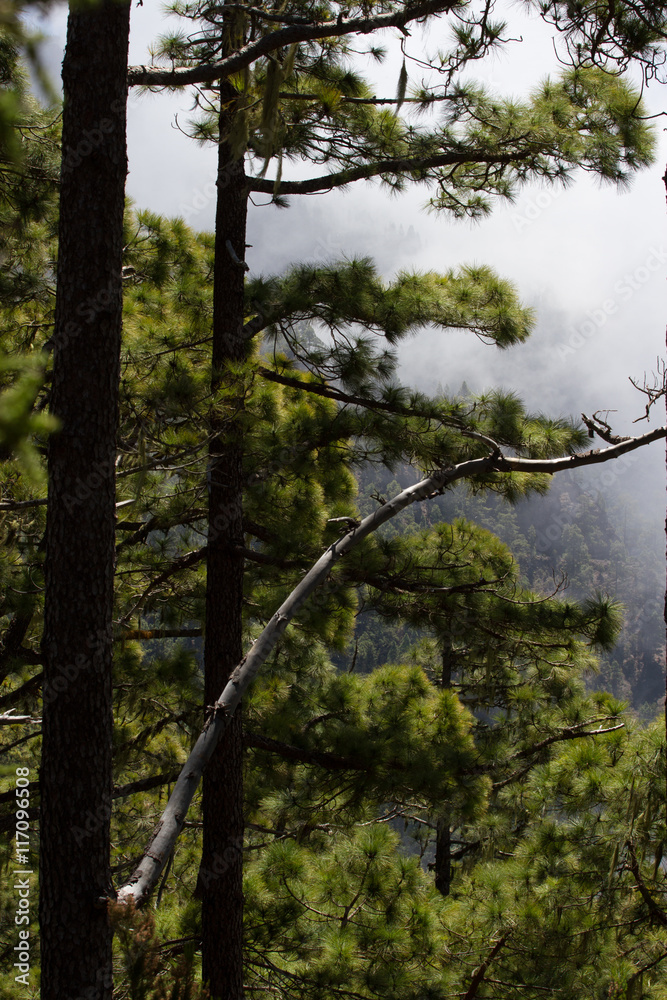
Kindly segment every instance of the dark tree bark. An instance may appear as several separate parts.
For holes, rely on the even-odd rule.
[[[434,869],[436,889],[444,896],[449,895],[452,879],[451,848],[451,817],[448,810],[444,810],[437,819],[436,836],[436,856]]]
[[[237,94],[229,82],[221,83],[220,140],[218,158],[218,193],[216,219],[212,372],[211,443],[209,453],[209,515],[205,647],[205,704],[213,706],[242,655],[243,540],[242,507],[243,473],[243,378],[230,367],[244,360],[247,349],[243,336],[246,221],[248,192],[243,159],[236,159],[226,139],[236,110]],[[241,712],[236,712],[219,744],[203,777],[203,850],[196,894],[202,899],[202,945],[203,979],[212,997],[239,1000],[243,992],[243,904],[242,881],[243,811],[243,752]]]
[[[665,729],[666,747],[667,745],[667,582],[666,584],[665,597],[663,615],[665,626],[666,647],[665,648],[665,691],[664,714]],[[667,754],[666,752],[665,767],[665,816],[667,820]],[[662,178],[667,196],[667,167]],[[667,517],[666,515],[665,526],[666,544],[667,542]],[[665,393],[665,409],[667,418],[667,393]],[[667,439],[666,441],[666,470],[667,468]],[[667,347],[667,331],[666,333],[666,349]],[[666,545],[666,560],[667,558],[667,543]]]
[[[434,867],[435,885],[438,891],[444,896],[449,895],[452,879],[451,809],[444,805],[436,822],[436,847]],[[452,673],[455,668],[455,655],[450,637],[442,636],[442,662],[441,685],[442,689],[450,689],[452,682]]]
[[[64,1000],[81,997],[104,1000],[111,997],[111,932],[104,899],[111,893],[109,826],[112,784],[111,749],[112,725],[111,678],[115,508],[115,446],[122,305],[122,230],[126,171],[126,83],[130,4],[102,0],[97,4],[70,10],[63,73],[64,97],[59,248],[51,410],[62,424],[49,446],[49,488],[45,574],[43,753],[41,771],[40,923],[43,1000]]]

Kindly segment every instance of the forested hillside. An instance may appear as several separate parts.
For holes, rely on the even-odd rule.
[[[583,471],[556,477],[545,497],[528,498],[511,507],[493,494],[475,495],[461,486],[428,505],[406,511],[388,531],[417,532],[442,520],[450,523],[459,518],[476,523],[497,535],[509,548],[518,565],[523,584],[539,593],[550,594],[557,588],[565,599],[582,600],[602,593],[622,604],[623,626],[613,649],[601,652],[598,666],[587,683],[608,690],[637,710],[646,722],[658,715],[664,700],[664,575],[661,522],[655,516],[655,503],[646,511],[642,489],[630,495],[612,474],[603,486],[595,476]],[[369,669],[379,659],[393,662],[408,655],[418,636],[413,630],[379,621],[375,615],[360,616],[355,633],[358,669]],[[360,474],[361,491],[367,495],[395,493],[398,485],[396,474],[368,466]],[[402,469],[401,479],[409,478],[409,470]]]

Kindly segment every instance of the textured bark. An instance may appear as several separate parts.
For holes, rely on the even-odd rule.
[[[122,300],[121,256],[126,160],[125,121],[129,4],[103,0],[98,5],[70,10],[64,65],[63,153],[52,396],[51,408],[62,424],[49,446],[49,488],[45,574],[43,755],[40,776],[41,800],[40,891],[41,958],[41,997],[45,1000],[85,997],[93,1000],[111,998],[111,931],[103,898],[111,892],[109,826],[112,780],[111,757],[112,713],[111,689],[115,503],[114,471]]]
[[[665,625],[666,646],[665,649],[665,692],[664,713],[665,737],[667,742],[667,584],[666,586],[663,613],[663,618]],[[665,817],[667,821],[667,755],[666,753],[665,766]],[[665,187],[666,196],[667,194],[667,167],[662,179]],[[667,559],[667,515],[665,521],[666,553],[666,561]],[[665,401],[666,419],[667,417],[667,392],[665,395]],[[667,470],[667,439],[666,441],[666,450],[665,454],[666,468]],[[666,332],[666,349],[667,347],[667,330]]]
[[[242,508],[243,475],[242,378],[230,367],[245,359],[247,348],[243,335],[246,220],[248,195],[243,159],[235,159],[224,137],[228,134],[236,108],[236,91],[226,82],[221,89],[220,140],[218,155],[218,193],[216,217],[212,371],[211,443],[209,453],[209,514],[205,646],[205,704],[212,707],[242,656],[243,537]],[[243,802],[243,752],[241,711],[233,717],[205,772],[203,782],[203,849],[196,893],[202,901],[202,975],[212,997],[239,1000],[243,993],[243,894],[242,890]]]
[[[437,820],[436,833],[436,853],[434,870],[435,878],[435,887],[443,896],[447,896],[450,891],[452,879],[451,848],[451,818],[448,810],[443,810]]]
[[[437,819],[436,828],[436,848],[434,870],[436,888],[443,896],[447,896],[450,892],[452,877],[451,848],[451,810],[445,805]],[[452,674],[455,667],[455,656],[451,640],[448,636],[442,636],[442,661],[441,684],[442,689],[450,689],[452,684]]]

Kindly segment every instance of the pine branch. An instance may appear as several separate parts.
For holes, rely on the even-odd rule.
[[[154,515],[148,521],[137,524],[129,521],[125,530],[133,530],[133,534],[119,542],[116,546],[116,553],[141,542],[145,541],[150,533],[155,530],[165,530],[178,526],[190,524],[200,520],[206,516],[206,510],[195,508],[186,514],[166,520],[161,519],[158,515]],[[119,523],[115,527],[119,530],[124,528],[123,523]]]
[[[370,762],[356,758],[349,758],[336,754],[322,751],[302,749],[255,733],[244,731],[243,739],[246,746],[276,754],[284,759],[308,765],[315,765],[330,771],[357,771],[366,772],[371,770]]]
[[[315,765],[330,771],[370,771],[370,762],[322,751],[302,749],[255,733],[244,731],[243,740],[246,746],[272,753],[284,759],[308,765]],[[145,791],[176,782],[180,774],[180,769],[170,772],[154,775],[118,786],[114,786],[112,798],[124,798],[134,793]],[[12,797],[7,793],[7,802]],[[6,800],[0,796],[0,803]],[[38,789],[38,781],[35,785]]]
[[[168,784],[174,783],[178,778],[181,770],[174,770],[174,771],[160,774],[141,779],[119,786],[114,786],[112,794],[112,798],[124,798],[137,792],[146,791]]]
[[[7,694],[0,697],[0,708],[6,708],[19,702],[25,697],[31,697],[37,694],[41,686],[43,679],[43,673],[39,673],[28,680],[22,686]]]
[[[150,596],[161,584],[166,582],[175,575],[184,570],[188,569],[207,558],[207,546],[203,546],[176,559],[154,579],[148,585],[123,617],[120,624],[125,625],[137,611],[141,609]]]
[[[265,553],[239,546],[235,546],[234,551],[243,556],[245,560],[282,569],[298,569],[303,567],[304,560],[288,560],[273,557]]]
[[[576,727],[564,730],[533,745],[511,756],[508,761],[532,756],[548,746],[558,743],[575,739],[598,736],[624,728],[624,722],[604,729],[581,731]],[[532,760],[528,765],[516,770],[508,778],[493,783],[492,788],[494,792],[518,780],[529,772],[535,764]],[[586,725],[589,723],[582,723],[579,725]]]
[[[9,744],[0,747],[0,754],[4,754],[29,741],[36,737],[41,737],[41,730],[34,730],[34,731],[23,737],[16,740]]]
[[[433,94],[415,98],[404,97],[401,102],[397,98],[357,97],[341,96],[337,99],[340,104],[364,105],[373,106],[396,106],[400,104],[418,104],[422,107],[428,104],[459,100],[459,95],[449,94],[437,95]],[[321,96],[316,93],[280,92],[278,96],[282,100],[312,101],[321,102]]]
[[[456,430],[463,436],[486,444],[495,456],[501,454],[500,444],[488,436],[465,427],[461,421],[444,415],[441,408],[437,405],[417,410],[414,406],[402,406],[396,403],[389,403],[343,392],[325,383],[307,381],[270,370],[260,366],[256,371],[266,380],[271,381],[350,405],[357,406],[373,411],[390,413],[394,415],[436,421],[442,426],[450,427]],[[269,324],[262,318],[258,317],[245,325],[244,331],[249,330],[248,336],[252,336]]]
[[[480,965],[472,976],[471,983],[462,1000],[472,1000],[477,994],[478,989],[484,979],[487,970],[495,958],[504,946],[512,932],[508,929],[495,943],[486,958]]]
[[[11,714],[12,710],[0,715],[0,726],[22,724],[34,724],[41,725],[41,718],[35,718],[29,715],[16,716]]]
[[[0,502],[0,511],[14,511],[32,508],[39,506],[46,506],[48,502],[46,497],[22,501],[6,501]]]
[[[256,371],[266,380],[341,402],[347,405],[358,406],[374,411],[390,413],[394,415],[436,420],[443,424],[448,423],[460,429],[458,422],[453,420],[447,421],[439,407],[435,406],[430,411],[417,412],[414,407],[408,407],[343,392],[325,383],[313,382],[276,372],[260,366]],[[252,320],[244,326],[244,332],[257,321]],[[261,327],[252,331],[252,335],[260,331]]]
[[[521,152],[507,153],[488,153],[471,150],[434,154],[430,156],[389,158],[299,181],[280,181],[279,190],[280,195],[299,194],[312,194],[326,191],[345,186],[358,180],[376,177],[387,174],[405,175],[448,166],[464,166],[474,163],[492,166],[506,166],[522,162],[535,156],[534,149],[528,149]],[[248,189],[254,192],[274,195],[276,183],[272,178],[250,177],[248,181]]]
[[[509,472],[545,473],[551,475],[564,470],[589,465],[600,464],[614,459],[667,436],[667,428],[659,427],[644,435],[629,438],[607,448],[591,450],[560,458],[550,459],[527,459],[493,455],[489,463],[494,467],[488,471]]]
[[[311,21],[301,24],[292,24],[269,33],[243,46],[229,56],[209,65],[168,69],[158,67],[136,66],[128,69],[128,86],[165,87],[181,87],[193,84],[212,83],[230,76],[251,65],[258,59],[284,47],[298,43],[346,36],[352,34],[367,34],[394,27],[401,29],[411,22],[451,11],[460,5],[459,0],[423,0],[417,3],[407,3],[398,11],[372,17],[342,18],[316,23]]]
[[[20,501],[6,501],[0,502],[0,511],[14,511],[33,508],[40,506],[46,506],[48,502],[48,498],[35,498],[30,500]],[[136,502],[135,500],[125,500],[115,503],[116,510],[123,508]],[[145,470],[134,468],[118,475],[132,475]],[[146,469],[150,469],[155,466],[146,466]]]
[[[0,805],[9,802],[15,801],[16,797],[16,789],[12,788],[11,790],[0,793]],[[39,780],[29,781],[29,783],[26,787],[26,789],[32,796],[34,793],[39,791]]]
[[[154,888],[183,828],[188,809],[203,772],[230,720],[248,688],[291,621],[305,602],[327,579],[335,563],[346,556],[358,543],[410,505],[442,494],[443,490],[455,481],[493,472],[544,472],[551,474],[563,470],[606,461],[666,436],[667,432],[663,426],[650,433],[608,448],[550,460],[522,459],[495,455],[465,461],[453,467],[438,469],[419,483],[406,489],[369,515],[357,526],[330,545],[277,611],[233,672],[218,700],[211,708],[207,721],[181,773],[144,856],[131,878],[118,892],[118,902],[141,906]]]
[[[11,662],[22,650],[22,644],[33,618],[34,608],[30,607],[25,611],[16,613],[7,628],[2,638],[2,648],[0,652],[0,681],[4,680],[11,669]]]
[[[124,548],[130,547],[135,544],[145,541],[151,531],[155,530],[159,520],[156,514],[147,521],[135,526],[134,523],[131,528],[133,534],[119,542],[116,546],[116,552],[117,554]],[[116,524],[117,530],[123,530],[123,524]]]
[[[158,787],[173,783],[177,780],[180,773],[180,769],[170,772],[154,775],[121,785],[114,785],[112,792],[112,798],[125,798],[132,794],[143,791],[148,791]],[[0,805],[15,799],[15,790],[0,793]],[[28,789],[32,795],[39,793],[40,784],[38,779],[29,783]]]
[[[354,576],[356,582],[364,583],[383,593],[392,593],[396,594],[409,593],[430,595],[431,594],[482,593],[496,593],[494,586],[503,582],[504,578],[489,580],[481,578],[477,581],[449,586],[433,586],[403,577],[379,577],[362,573]],[[420,567],[415,567],[415,572],[419,573]]]
[[[641,875],[637,858],[633,842],[629,840],[626,843],[629,860],[628,866],[637,883],[637,887],[652,916],[656,918],[660,924],[667,927],[667,912],[661,908],[653,898]]]
[[[590,438],[594,438],[596,434],[608,444],[617,444],[623,441],[632,439],[628,436],[621,436],[613,434],[610,424],[598,416],[600,410],[594,413],[592,418],[588,418],[584,413],[581,414],[582,419],[588,430]]]
[[[631,983],[640,977],[646,972],[654,968],[667,958],[667,950],[662,951],[655,959],[646,965],[641,967],[629,978],[628,982]]]
[[[122,640],[148,640],[168,638],[185,638],[200,637],[203,633],[202,628],[169,628],[141,629],[138,628],[134,629],[125,629],[116,637]]]

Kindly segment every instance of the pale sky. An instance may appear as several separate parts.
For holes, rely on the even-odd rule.
[[[531,407],[556,415],[617,408],[616,427],[625,433],[643,410],[642,398],[627,381],[655,370],[657,357],[665,354],[667,250],[667,215],[662,177],[667,159],[667,138],[658,117],[659,147],[655,165],[635,178],[629,190],[620,193],[581,174],[569,189],[533,187],[522,189],[514,205],[499,204],[489,219],[472,226],[424,211],[427,193],[424,187],[391,197],[376,184],[357,184],[347,192],[292,199],[288,211],[267,207],[251,210],[248,261],[253,273],[280,272],[292,262],[326,260],[357,255],[372,256],[388,279],[399,270],[443,270],[464,263],[487,264],[516,284],[525,302],[538,308],[538,327],[528,344],[501,353],[467,334],[424,331],[401,347],[402,380],[428,391],[445,385],[455,391],[465,379],[473,392],[494,385],[517,389]],[[175,115],[184,125],[191,102],[186,93],[131,95],[128,140],[130,167],[128,193],[138,206],[182,217],[196,229],[213,229],[215,149],[198,147],[175,127]],[[547,74],[558,72],[550,31],[538,18],[525,19],[515,4],[506,4],[511,36],[524,39],[507,46],[490,64],[475,66],[476,77],[506,94],[523,96]],[[627,490],[634,491],[639,477],[647,477],[646,495],[659,525],[664,483],[664,448],[658,443],[627,469]],[[146,0],[132,10],[131,63],[148,63],[147,46],[168,25],[156,0]],[[64,37],[66,10],[61,6],[48,19],[54,37],[48,48],[48,60],[57,73]],[[426,40],[414,33],[407,50],[420,54],[420,45],[434,50],[444,22],[433,22]],[[394,93],[397,73],[395,58],[378,76],[378,93]],[[644,94],[651,114],[664,111],[664,88],[654,83]],[[650,426],[665,419],[660,412]]]

